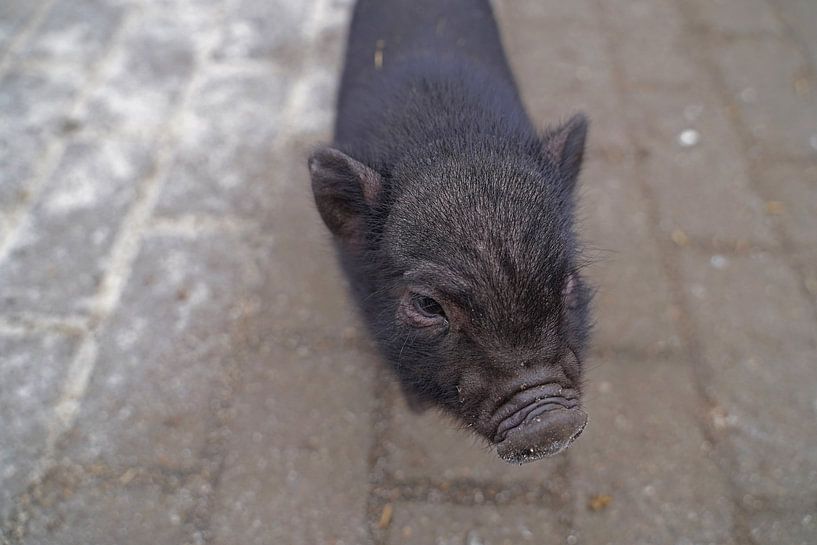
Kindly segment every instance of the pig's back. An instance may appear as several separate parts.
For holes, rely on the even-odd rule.
[[[484,65],[496,68],[500,73],[509,74],[498,31],[489,2],[485,0],[359,0],[356,4],[351,22],[344,77],[349,80],[371,77],[386,62],[391,63],[424,56],[440,59],[456,57],[466,58]]]
[[[389,148],[400,148],[411,143],[398,141],[401,134],[421,139],[423,130],[434,117],[436,125],[463,123],[461,110],[469,105],[442,104],[420,98],[403,96],[402,92],[421,80],[432,87],[436,84],[443,90],[439,95],[453,94],[455,100],[464,94],[449,88],[462,86],[483,93],[506,110],[497,114],[503,117],[525,116],[501,43],[498,29],[488,0],[359,0],[355,7],[349,32],[344,69],[339,93],[335,140],[337,144],[351,152],[369,140],[384,152]],[[425,102],[407,111],[424,112],[427,119],[407,119],[405,100]],[[386,126],[399,126],[406,130],[386,132]]]

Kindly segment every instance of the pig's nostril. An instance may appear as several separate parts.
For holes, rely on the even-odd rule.
[[[558,383],[554,382],[545,384],[532,385],[524,383],[511,390],[508,395],[499,400],[491,411],[491,416],[487,426],[491,436],[495,435],[501,423],[519,411],[531,405],[548,399],[561,400],[565,403],[578,403],[578,392],[571,388],[567,388]]]
[[[576,399],[569,399],[562,397],[548,397],[546,398],[535,398],[532,402],[516,411],[498,424],[494,438],[494,442],[500,442],[505,439],[509,431],[529,422],[548,411],[558,409],[572,409],[577,408],[579,404]]]

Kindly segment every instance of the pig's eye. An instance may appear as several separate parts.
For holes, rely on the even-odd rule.
[[[445,313],[441,305],[437,301],[430,297],[422,295],[416,294],[412,297],[412,305],[414,310],[426,318],[434,318],[441,317],[445,318]]]
[[[438,301],[431,297],[408,289],[404,294],[399,306],[399,314],[402,320],[412,327],[421,328],[429,328],[429,331],[439,332],[444,327],[448,327],[448,320],[444,308]]]

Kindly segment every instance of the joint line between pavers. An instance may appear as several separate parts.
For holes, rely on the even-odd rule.
[[[13,55],[24,45],[42,23],[57,0],[49,0],[39,7],[37,11],[24,26],[23,28],[19,30],[13,38],[0,59],[0,78],[2,78],[10,66]]]
[[[6,315],[0,315],[0,334],[12,336],[26,336],[34,334],[54,332],[72,335],[85,335],[89,329],[88,317],[75,315],[63,316],[44,315],[25,312]]]
[[[767,41],[780,41],[782,36],[772,31],[762,30],[753,30],[735,31],[719,30],[714,33],[707,29],[705,30],[710,37],[710,39],[720,45],[724,45],[732,43]]]
[[[462,478],[443,482],[429,479],[396,479],[389,476],[383,483],[375,488],[374,494],[380,503],[405,501],[409,502],[477,506],[482,505],[508,506],[515,505],[535,505],[561,511],[571,503],[559,492],[547,486],[533,486],[523,481],[504,482],[500,481]],[[573,523],[569,520],[568,525]]]
[[[98,344],[94,335],[90,334],[84,338],[78,350],[67,371],[60,398],[54,409],[54,418],[50,423],[47,441],[47,445],[54,445],[64,431],[72,425],[79,406],[80,400],[83,396],[89,380],[90,375],[94,367],[98,352]]]
[[[781,247],[751,240],[723,240],[713,239],[709,240],[702,237],[696,237],[684,234],[682,242],[672,241],[676,247],[685,249],[695,253],[707,255],[720,254],[726,256],[733,257],[747,255],[754,251],[761,251],[772,255],[779,256],[785,253]]]
[[[257,223],[237,216],[228,215],[186,214],[175,217],[153,217],[145,227],[144,236],[158,237],[171,236],[190,239],[195,239],[203,235],[218,233],[230,233],[235,234],[246,233],[256,227]]]

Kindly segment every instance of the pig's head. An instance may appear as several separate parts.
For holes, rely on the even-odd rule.
[[[368,165],[332,148],[319,149],[310,160],[313,189],[320,215],[335,236],[372,332],[396,372],[412,404],[439,406],[497,447],[498,455],[506,461],[522,463],[561,452],[583,431],[587,418],[581,407],[582,356],[587,342],[590,293],[581,276],[582,262],[573,226],[575,184],[580,169],[587,125],[583,116],[576,116],[562,126],[528,142],[461,143],[441,142],[407,154],[394,165]]]

